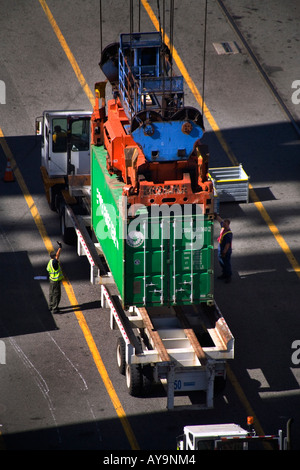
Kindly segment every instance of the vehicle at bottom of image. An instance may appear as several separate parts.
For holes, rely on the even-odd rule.
[[[252,416],[247,416],[247,430],[235,423],[196,425],[188,425],[184,427],[183,434],[177,438],[177,450],[268,450],[291,450],[291,440],[290,431],[292,419],[288,420],[287,424],[286,437],[280,429],[277,434],[271,435],[258,435],[254,429]]]

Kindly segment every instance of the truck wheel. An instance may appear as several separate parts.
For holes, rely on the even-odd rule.
[[[52,211],[56,211],[57,210],[56,203],[56,198],[58,191],[57,187],[55,186],[49,188],[49,205]]]
[[[128,390],[129,394],[132,396],[140,396],[142,388],[142,376],[140,366],[139,364],[127,364],[125,373],[126,377],[126,383]]]
[[[215,377],[214,386],[214,394],[217,395],[224,392],[226,385],[226,378],[220,377]]]
[[[71,245],[74,243],[75,236],[74,229],[71,227],[66,227],[65,220],[65,212],[63,208],[60,212],[60,227],[61,233],[63,240],[66,244]]]
[[[126,363],[125,356],[126,350],[125,352],[126,346],[123,337],[119,337],[118,339],[117,346],[117,361],[119,372],[123,375],[125,375],[125,367]]]
[[[143,383],[142,387],[143,395],[147,396],[150,393],[153,382],[154,381],[153,376],[153,370],[152,366],[148,364],[149,365],[145,365],[142,369],[142,377]]]

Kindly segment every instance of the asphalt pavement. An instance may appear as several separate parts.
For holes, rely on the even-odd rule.
[[[99,1],[46,1],[1,3],[0,40],[2,51],[0,62],[0,79],[5,85],[5,103],[0,103],[0,127],[18,168],[17,179],[10,184],[3,181],[6,165],[5,147],[0,147],[0,257],[1,261],[0,330],[5,349],[5,363],[0,365],[0,417],[1,447],[10,450],[111,450],[131,450],[133,441],[128,438],[131,429],[141,450],[175,450],[177,437],[185,424],[236,422],[244,426],[247,414],[253,412],[265,433],[274,433],[293,417],[293,448],[300,449],[299,401],[300,365],[293,358],[293,344],[300,339],[299,301],[300,261],[299,236],[300,223],[299,204],[300,149],[299,136],[287,112],[287,108],[297,125],[300,118],[300,104],[296,103],[293,84],[300,79],[299,60],[299,32],[300,8],[297,0],[256,2],[228,0],[208,3],[205,67],[205,85],[203,89],[204,3],[183,1],[176,5],[174,19],[174,46],[186,69],[186,105],[199,107],[197,91],[205,96],[205,142],[210,146],[210,166],[215,167],[242,163],[251,183],[249,203],[223,203],[220,208],[221,216],[231,218],[234,237],[233,264],[234,272],[232,284],[226,285],[216,279],[215,288],[216,300],[235,338],[235,360],[230,362],[230,374],[225,391],[216,397],[214,410],[201,411],[167,411],[165,392],[159,386],[149,397],[135,398],[128,396],[123,377],[117,372],[115,348],[118,332],[109,329],[109,311],[101,307],[99,287],[89,284],[89,266],[85,258],[78,257],[75,248],[64,245],[61,259],[64,270],[74,292],[76,303],[71,305],[67,291],[63,290],[61,315],[51,315],[47,307],[48,285],[45,279],[48,256],[45,240],[50,240],[54,246],[59,236],[59,219],[49,208],[43,190],[40,174],[39,143],[34,134],[35,119],[46,109],[91,109],[91,102],[74,71],[74,61],[65,52],[46,14],[48,7],[90,90],[103,78],[99,69],[100,47]],[[103,46],[118,40],[118,36],[130,27],[129,8],[125,0],[115,0],[103,12]],[[125,425],[107,389],[82,330],[77,311],[82,313],[128,421]],[[236,54],[218,54],[215,44],[234,41],[239,48]],[[153,30],[153,25],[143,5],[141,12],[141,31]],[[150,1],[153,11],[157,15],[157,2]],[[48,237],[41,237],[41,222]],[[175,65],[182,73],[182,64],[177,61]],[[225,16],[221,3],[231,17]],[[135,26],[139,18],[135,9]],[[262,68],[257,67],[253,54]],[[216,259],[216,278],[219,273]],[[265,72],[272,85],[265,80]],[[281,97],[285,110],[276,94]]]

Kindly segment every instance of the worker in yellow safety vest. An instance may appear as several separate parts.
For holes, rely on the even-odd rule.
[[[57,252],[53,251],[50,254],[50,259],[47,266],[47,270],[49,274],[49,310],[53,313],[59,313],[59,305],[61,298],[61,282],[63,278],[63,275],[59,261],[59,259],[62,247],[61,243],[57,242],[59,246]]]

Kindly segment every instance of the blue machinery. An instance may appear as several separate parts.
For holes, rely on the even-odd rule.
[[[120,44],[113,44],[104,49],[100,64],[101,69],[113,85],[115,96],[119,96],[130,124],[127,130],[132,136],[134,140],[142,149],[147,161],[152,162],[174,161],[187,160],[193,152],[195,144],[202,137],[204,132],[202,115],[197,109],[184,106],[184,90],[183,77],[170,75],[172,71],[170,52],[166,45],[162,42],[161,34],[157,32],[144,33],[120,34]]]

